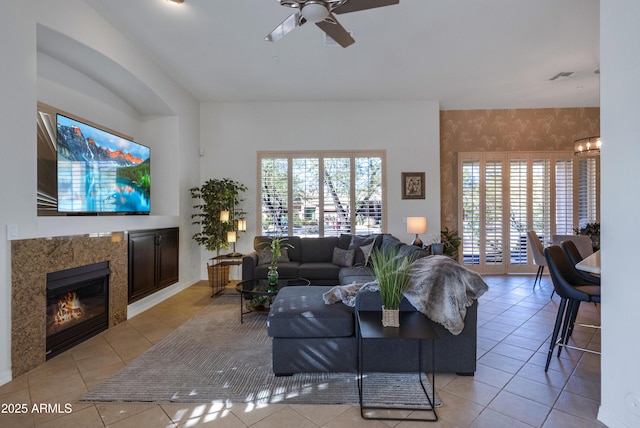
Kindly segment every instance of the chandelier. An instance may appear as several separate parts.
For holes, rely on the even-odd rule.
[[[599,136],[593,136],[580,139],[574,141],[574,155],[596,156],[600,154],[601,145],[601,141]]]

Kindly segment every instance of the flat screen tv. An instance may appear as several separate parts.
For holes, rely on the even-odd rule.
[[[64,213],[94,214],[101,213],[115,213],[148,214],[150,210],[150,148],[71,118],[57,114],[57,155],[58,211]]]

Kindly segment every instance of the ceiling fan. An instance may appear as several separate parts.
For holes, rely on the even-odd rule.
[[[341,46],[345,48],[354,43],[355,41],[348,32],[337,20],[333,13],[340,14],[398,4],[400,0],[278,0],[280,5],[299,10],[293,13],[264,38],[268,41],[276,42],[297,27],[301,26],[309,20],[314,23]]]

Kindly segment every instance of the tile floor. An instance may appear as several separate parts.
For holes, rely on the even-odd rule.
[[[210,288],[202,281],[147,311],[54,358],[26,374],[0,387],[0,427],[172,427],[333,427],[386,426],[409,427],[418,423],[365,421],[360,418],[358,407],[343,405],[271,405],[259,407],[236,404],[228,406],[136,403],[89,404],[77,402],[81,396],[112,375],[199,311],[210,302]],[[593,427],[604,426],[596,420],[600,397],[600,359],[598,355],[565,349],[560,359],[553,357],[550,369],[545,375],[544,366],[559,299],[550,297],[552,286],[549,278],[545,276],[541,286],[532,291],[533,275],[486,276],[490,289],[481,299],[479,310],[478,349],[478,368],[474,377],[460,377],[450,374],[439,374],[436,379],[437,392],[444,403],[438,411],[440,421],[430,426],[447,427]],[[577,326],[572,337],[574,344],[600,350],[600,332]],[[599,325],[599,311],[594,305],[582,304],[578,320]],[[26,413],[17,413],[23,404],[27,407]],[[50,405],[40,410],[41,404]],[[234,289],[225,293],[233,295]]]

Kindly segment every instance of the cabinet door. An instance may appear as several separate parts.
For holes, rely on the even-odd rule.
[[[134,301],[151,293],[156,289],[156,233],[132,233],[129,237],[129,302]]]
[[[157,286],[161,288],[178,282],[179,248],[179,238],[178,229],[167,229],[157,234]]]

